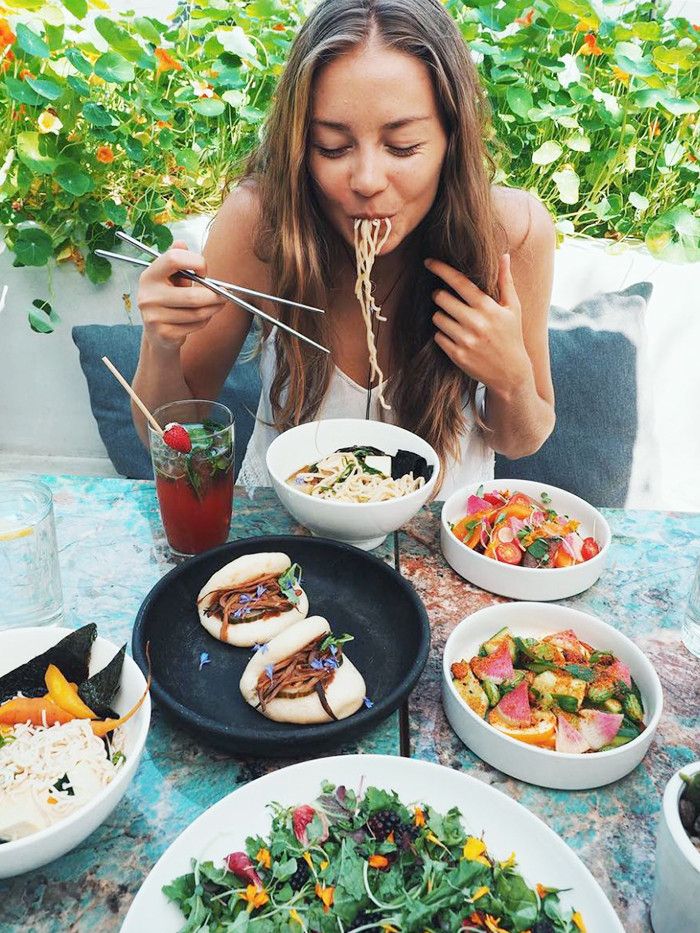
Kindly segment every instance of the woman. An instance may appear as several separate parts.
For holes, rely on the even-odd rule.
[[[214,222],[202,257],[178,241],[141,276],[138,300],[144,322],[144,337],[134,387],[150,408],[178,398],[216,398],[251,326],[251,316],[202,287],[176,277],[181,268],[329,309],[325,316],[261,302],[261,308],[332,349],[330,357],[278,329],[264,334],[261,363],[263,386],[258,416],[239,480],[249,485],[268,484],[264,451],[277,432],[317,417],[386,417],[424,437],[438,451],[444,468],[441,498],[465,483],[493,476],[493,451],[515,458],[535,452],[551,432],[555,421],[546,331],[554,251],[553,223],[540,202],[524,192],[492,187],[484,144],[487,127],[483,92],[459,30],[437,0],[324,0],[312,13],[295,40],[270,113],[263,142],[251,158],[243,181],[227,198]],[[388,218],[392,231],[373,268],[374,296],[386,321],[374,320],[379,365],[388,378],[383,392],[392,409],[384,414],[378,404],[378,386],[369,387],[366,332],[355,290],[354,224],[357,218]],[[136,425],[144,436],[142,416],[135,410]]]

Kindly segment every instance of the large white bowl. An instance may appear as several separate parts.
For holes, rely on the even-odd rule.
[[[398,529],[413,517],[432,495],[439,474],[439,461],[436,453],[426,441],[406,430],[387,423],[357,419],[329,419],[299,425],[279,435],[269,446],[266,459],[268,471],[280,501],[293,517],[316,535],[331,538],[368,550],[378,547],[388,534]],[[399,448],[422,455],[433,468],[432,476],[423,486],[414,492],[397,499],[373,503],[336,502],[305,494],[286,482],[288,477],[303,466],[319,460],[340,448],[357,445],[370,445],[393,455]]]
[[[150,722],[151,706],[148,695],[137,713],[123,726],[125,762],[112,781],[81,809],[46,829],[15,841],[0,844],[0,878],[12,877],[40,867],[60,857],[74,848],[103,823],[124,795],[137,769],[145,744]],[[49,648],[69,633],[71,629],[30,627],[0,631],[0,674],[4,674]],[[124,659],[120,688],[114,699],[114,710],[123,715],[138,701],[146,688],[146,681],[136,663],[127,655]],[[118,650],[118,646],[98,636],[93,644],[89,670],[90,676],[106,665]]]
[[[574,852],[540,819],[506,795],[476,778],[433,763],[387,755],[343,755],[304,762],[275,771],[244,785],[209,808],[181,833],[156,863],[135,897],[120,933],[175,933],[183,928],[184,919],[179,910],[163,893],[162,887],[191,869],[191,859],[211,860],[218,865],[227,853],[242,848],[247,836],[269,833],[271,816],[268,806],[273,800],[285,807],[314,801],[322,782],[329,781],[356,790],[372,785],[396,791],[405,803],[420,802],[445,812],[454,805],[460,809],[466,830],[477,837],[482,835],[490,853],[501,860],[515,852],[518,868],[531,886],[538,883],[562,890],[562,904],[581,912],[590,933],[623,933],[623,927],[601,888]]]
[[[691,842],[680,820],[678,805],[684,785],[680,777],[681,773],[689,777],[700,772],[700,761],[677,770],[666,786],[657,834],[654,896],[651,908],[651,920],[655,933],[675,933],[692,927],[692,917],[698,917],[698,904],[700,897],[700,853]]]
[[[634,769],[644,757],[653,739],[662,713],[663,697],[660,681],[650,661],[630,639],[595,616],[563,606],[532,602],[495,605],[478,611],[460,622],[448,639],[443,654],[443,705],[452,728],[467,747],[487,763],[516,778],[537,785],[566,790],[594,788],[616,781]],[[453,685],[450,667],[453,662],[475,656],[481,644],[506,625],[515,636],[540,637],[571,628],[580,639],[600,650],[609,650],[627,665],[641,693],[647,726],[637,738],[617,749],[585,754],[563,753],[526,744],[497,730],[468,707]]]
[[[611,539],[610,527],[600,512],[578,496],[557,487],[531,481],[502,479],[486,481],[457,491],[445,501],[441,515],[441,547],[447,562],[463,578],[487,591],[514,599],[546,601],[568,598],[587,589],[597,581],[607,562]],[[466,515],[468,495],[475,494],[480,487],[485,492],[508,489],[512,492],[521,491],[539,501],[540,494],[545,491],[551,498],[551,508],[581,522],[579,532],[582,538],[594,536],[600,547],[599,554],[587,561],[567,568],[539,569],[506,564],[478,553],[456,538],[449,527]]]

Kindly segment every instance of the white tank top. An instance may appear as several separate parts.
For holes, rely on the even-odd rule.
[[[270,486],[271,482],[266,466],[266,451],[279,432],[269,424],[273,421],[270,390],[276,367],[275,330],[263,342],[260,359],[262,389],[254,428],[237,481],[248,489],[259,486]],[[489,447],[475,423],[471,407],[465,403],[466,432],[460,440],[460,460],[448,459],[444,478],[439,493],[439,499],[446,499],[456,490],[471,484],[492,479],[494,475],[494,450]],[[326,395],[316,419],[344,418],[365,418],[367,401],[367,389],[357,384],[336,366],[333,371]],[[371,389],[370,418],[379,421],[378,385]],[[482,408],[486,389],[481,383],[477,390],[477,403]],[[393,421],[393,411],[388,411],[385,416],[386,420]]]

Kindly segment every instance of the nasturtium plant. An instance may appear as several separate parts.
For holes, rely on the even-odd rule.
[[[10,0],[0,16],[0,224],[16,265],[41,266],[51,261],[70,262],[97,284],[111,276],[111,265],[93,251],[113,246],[115,229],[126,228],[163,251],[173,240],[167,224],[188,214],[215,212],[256,141],[292,40],[314,0],[202,0],[181,3],[167,22],[135,12],[112,13],[106,0]],[[492,106],[490,145],[497,183],[531,190],[550,208],[561,233],[645,244],[659,258],[686,262],[700,259],[700,27],[680,17],[667,18],[668,0],[644,0],[620,6],[604,0],[501,0],[443,0],[470,47]]]

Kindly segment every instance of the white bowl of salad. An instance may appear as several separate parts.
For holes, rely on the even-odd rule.
[[[611,541],[610,527],[601,513],[584,500],[563,489],[531,481],[499,479],[459,490],[445,501],[441,515],[441,547],[447,562],[463,578],[489,592],[515,599],[546,601],[567,598],[584,591],[596,582],[606,565]]]
[[[116,645],[96,635],[96,627],[92,623],[77,630],[33,627],[0,631],[0,878],[8,878],[41,867],[73,849],[106,820],[126,791],[138,767],[150,725],[150,700],[146,680],[135,662]]]
[[[571,608],[544,603],[527,602],[492,605],[465,618],[448,637],[443,656],[443,705],[451,726],[463,742],[484,761],[518,779],[546,787],[569,790],[599,787],[620,779],[641,763],[654,737],[662,713],[663,697],[660,681],[650,661],[630,639],[595,616]]]
[[[269,446],[266,458],[267,468],[280,501],[293,517],[313,533],[369,550],[379,546],[388,534],[400,528],[415,515],[433,494],[439,476],[439,461],[436,453],[426,441],[411,432],[389,423],[356,419],[329,419],[299,425],[280,434]]]

